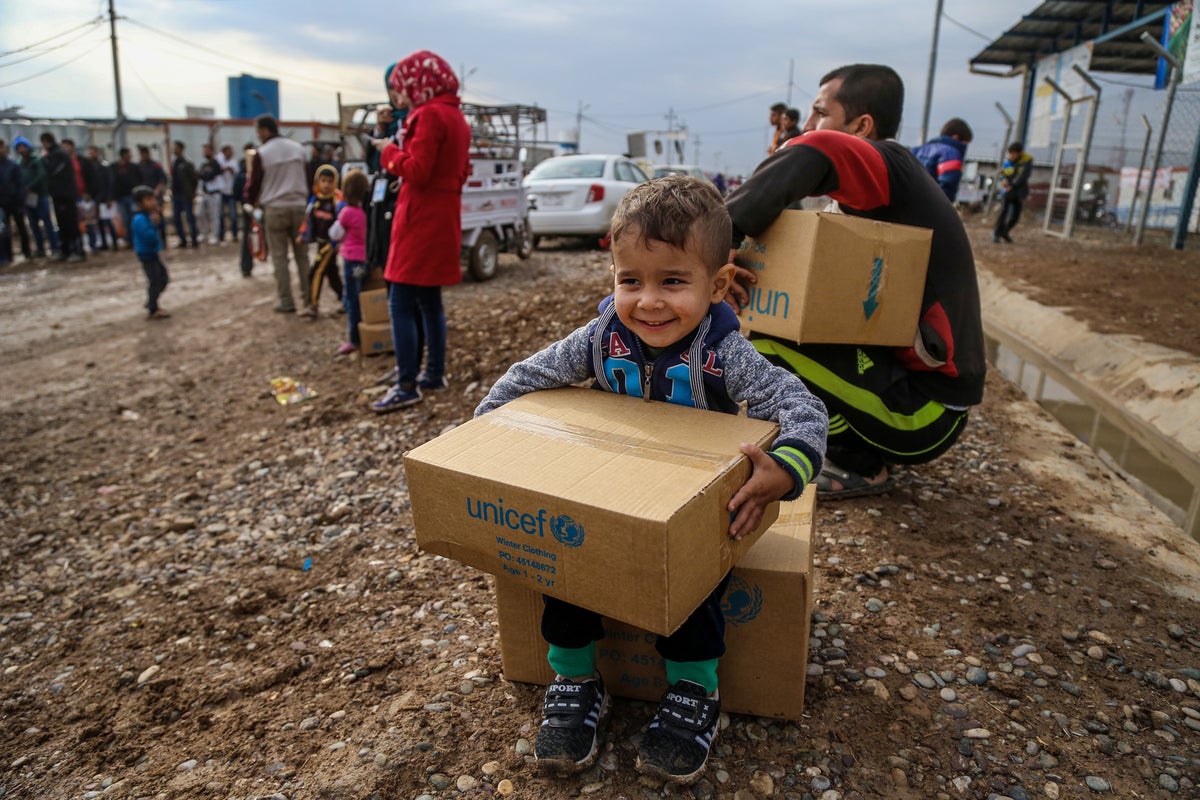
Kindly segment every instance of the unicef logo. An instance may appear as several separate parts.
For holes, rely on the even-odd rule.
[[[735,575],[732,576],[721,607],[723,613],[728,623],[735,625],[752,622],[762,610],[763,602],[762,590]]]
[[[583,526],[566,514],[553,518],[550,522],[550,526],[553,537],[563,545],[574,548],[582,545],[585,537],[585,532]]]

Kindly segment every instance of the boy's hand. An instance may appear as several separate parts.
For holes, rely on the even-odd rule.
[[[727,510],[736,514],[729,530],[730,537],[739,540],[756,529],[762,519],[764,507],[778,500],[791,491],[794,485],[793,477],[757,445],[744,443],[738,449],[752,461],[752,474],[730,501]]]

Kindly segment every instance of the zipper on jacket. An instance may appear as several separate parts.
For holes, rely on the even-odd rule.
[[[654,363],[645,360],[643,368],[645,380],[643,386],[643,400],[647,402],[651,401],[651,390],[653,385],[652,381],[654,368]]]

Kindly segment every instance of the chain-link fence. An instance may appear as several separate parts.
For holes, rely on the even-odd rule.
[[[1091,74],[1102,90],[1075,215],[1075,224],[1128,228],[1136,226],[1148,197],[1147,229],[1174,230],[1179,216],[1197,137],[1200,133],[1200,84],[1178,87],[1152,188],[1150,178],[1168,93],[1139,86],[1118,76]],[[1052,170],[1059,147],[1062,122],[1061,116],[1050,125],[1050,144],[1031,142],[1026,149],[1034,156],[1037,164],[1031,183],[1032,191],[1027,205],[1032,213],[1043,214],[1049,197],[1054,196],[1052,220],[1060,224],[1068,203],[1062,193],[1050,193]],[[1088,104],[1079,103],[1074,107],[1067,139],[1068,147],[1082,139]],[[1056,186],[1069,188],[1073,177],[1077,153],[1065,149]],[[1188,246],[1200,247],[1200,203],[1193,203],[1188,229]]]

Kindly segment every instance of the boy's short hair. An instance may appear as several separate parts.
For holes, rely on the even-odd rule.
[[[972,141],[973,137],[973,131],[965,121],[960,118],[952,118],[945,123],[942,128],[940,134],[942,136],[950,136],[955,137],[964,142],[968,143]]]
[[[781,112],[785,111],[788,107],[784,102],[778,102],[773,104],[770,108],[771,111],[776,112]]]
[[[1023,143],[1019,141],[1015,141],[1008,145],[1007,152],[1014,152],[1023,153]]]
[[[278,123],[274,115],[268,113],[264,113],[255,118],[255,124],[256,128],[267,130],[271,135],[279,135]]]
[[[139,205],[146,199],[155,196],[154,190],[151,187],[143,185],[139,185],[134,187],[131,194],[135,203]]]
[[[785,116],[794,122],[798,124],[801,118],[799,109],[794,107],[790,107],[783,112]]]
[[[611,240],[614,245],[626,236],[636,236],[645,241],[662,242],[682,250],[687,249],[689,242],[693,243],[704,264],[711,274],[728,262],[732,232],[732,221],[721,197],[711,182],[690,176],[670,175],[639,184],[622,198],[611,222]]]

